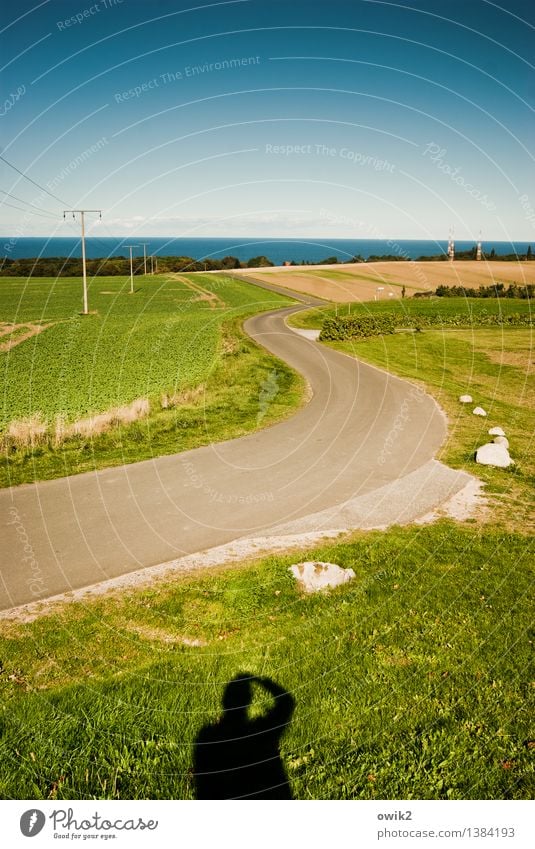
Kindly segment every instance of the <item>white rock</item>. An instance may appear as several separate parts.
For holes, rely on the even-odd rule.
[[[486,411],[483,408],[479,407],[475,407],[473,411],[473,414],[479,416],[486,417],[487,415]]]
[[[504,430],[500,427],[492,427],[492,428],[488,430],[488,434],[492,436],[496,436],[505,437],[506,434],[505,434]]]
[[[498,435],[493,439],[493,443],[496,444],[502,445],[507,449],[509,449],[509,443],[508,439],[504,436]]]
[[[467,395],[462,395],[459,397],[459,401],[464,404],[471,403],[473,402],[472,396],[465,394]]]
[[[344,569],[335,564],[325,562],[311,561],[294,565],[289,567],[289,571],[293,574],[297,581],[306,592],[315,592],[323,589],[337,586],[346,583],[355,577],[355,572],[351,569]]]
[[[483,465],[488,465],[503,468],[509,467],[513,462],[506,447],[502,445],[494,443],[487,443],[476,450],[476,462]]]

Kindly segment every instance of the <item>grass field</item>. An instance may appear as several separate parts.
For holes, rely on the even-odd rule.
[[[315,267],[299,267],[248,269],[243,273],[263,281],[274,283],[302,293],[313,295],[339,303],[372,301],[375,296],[388,298],[391,291],[393,299],[400,298],[402,287],[406,286],[407,294],[411,295],[416,291],[434,290],[440,285],[461,285],[468,289],[500,283],[515,283],[526,284],[535,282],[535,262],[468,261],[440,262],[393,261],[321,266]],[[378,293],[378,287],[383,287],[383,291]]]
[[[3,392],[0,425],[40,410],[49,419],[62,412],[71,420],[118,405],[128,403],[141,396],[154,397],[166,390],[176,391],[195,386],[207,378],[217,358],[222,325],[230,319],[288,303],[282,297],[223,276],[197,275],[192,285],[187,275],[174,278],[147,278],[135,282],[137,293],[129,295],[129,282],[121,278],[95,278],[90,287],[90,307],[96,314],[80,317],[80,280],[35,278],[26,282],[15,278],[0,279],[0,320],[6,324],[47,324],[48,329],[3,353]],[[5,345],[12,335],[2,336]]]
[[[533,578],[525,536],[487,527],[480,529],[443,522],[434,526],[357,534],[352,540],[321,546],[306,555],[353,568],[357,579],[328,595],[302,596],[286,569],[297,556],[271,557],[254,564],[72,606],[29,624],[3,623],[0,641],[2,704],[0,717],[1,797],[47,799],[112,798],[191,798],[194,791],[192,768],[194,739],[203,725],[219,717],[224,684],[241,671],[270,677],[292,693],[296,710],[282,742],[282,756],[295,797],[303,799],[414,799],[530,799],[535,789],[533,762],[533,637],[529,597]]]
[[[0,465],[0,483],[4,486],[138,460],[237,436],[255,428],[261,387],[275,365],[281,390],[268,409],[263,426],[290,413],[299,405],[303,388],[300,378],[245,337],[240,326],[246,316],[292,303],[284,297],[222,275],[179,275],[135,280],[136,294],[129,295],[129,281],[116,278],[94,278],[90,288],[90,309],[96,311],[91,316],[79,316],[81,281],[40,279],[24,281],[13,278],[0,280],[0,320],[8,330],[0,339],[7,348],[0,353],[3,391],[0,431],[8,432],[11,422],[30,418],[46,424],[46,433],[26,449],[8,444]],[[125,423],[99,433],[98,419],[87,420],[87,416],[130,404],[137,399],[148,399],[150,414],[131,424]],[[81,434],[57,443],[58,417],[60,434],[73,422],[89,425]],[[23,335],[36,326],[47,325],[46,329],[18,343],[21,326]],[[242,387],[238,397],[233,386]]]

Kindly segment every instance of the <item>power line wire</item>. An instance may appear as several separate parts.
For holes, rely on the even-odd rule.
[[[20,198],[5,190],[1,189],[0,188],[0,192],[11,198],[28,205],[40,212],[45,212],[55,216],[55,214],[53,211],[45,209],[38,207],[32,203]]]
[[[12,168],[18,173],[38,188],[60,203],[68,206],[68,203],[60,198],[38,183],[21,171],[4,157],[0,154],[0,160],[7,164],[8,166]]]
[[[59,220],[59,214],[57,219],[53,214],[50,215],[42,213],[37,212],[33,212],[5,201],[1,201],[0,206],[7,206],[24,212],[28,214],[28,213],[35,216],[36,215],[54,220]]]

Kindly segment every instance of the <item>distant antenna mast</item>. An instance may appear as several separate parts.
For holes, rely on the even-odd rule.
[[[479,233],[479,238],[477,243],[476,252],[476,260],[480,261],[482,258],[482,236],[481,229]]]
[[[454,230],[452,227],[449,232],[448,243],[448,248],[447,253],[450,261],[453,261],[455,256]]]

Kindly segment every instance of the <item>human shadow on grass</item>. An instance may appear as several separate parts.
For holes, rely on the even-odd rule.
[[[293,799],[285,769],[280,756],[279,741],[291,718],[294,708],[294,700],[292,696],[269,678],[252,676],[242,672],[226,685],[222,701],[223,713],[218,722],[204,726],[196,739],[194,751],[194,772],[197,799]],[[248,713],[253,697],[253,683],[261,687],[274,698],[274,705],[260,717],[251,718]]]

